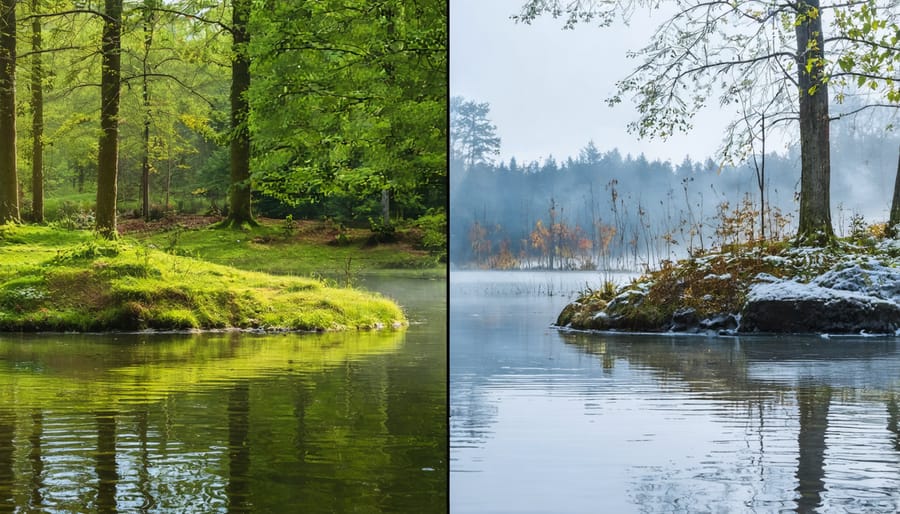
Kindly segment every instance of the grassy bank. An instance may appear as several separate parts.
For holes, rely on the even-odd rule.
[[[177,244],[161,245],[126,237],[116,242],[101,241],[88,232],[28,226],[3,226],[0,235],[0,330],[93,331],[159,329],[164,330],[250,328],[278,330],[332,330],[391,326],[406,323],[401,310],[388,299],[354,290],[327,288],[318,280],[245,271],[186,256]],[[223,231],[223,236],[230,237],[234,233]]]
[[[417,234],[413,231],[399,232],[391,242],[377,242],[368,229],[349,228],[325,221],[294,221],[259,219],[259,226],[243,230],[218,230],[211,228],[216,218],[195,216],[148,223],[139,220],[123,221],[121,225],[126,235],[144,243],[172,252],[242,269],[284,275],[330,277],[341,283],[351,276],[363,273],[398,274],[429,277],[437,277],[446,275],[446,265],[419,247]]]

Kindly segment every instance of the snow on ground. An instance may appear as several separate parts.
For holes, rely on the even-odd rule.
[[[843,263],[810,282],[815,285],[842,291],[852,291],[882,299],[900,303],[900,270],[883,264],[878,259],[870,258],[860,262]]]
[[[866,256],[855,256],[851,255],[831,269],[806,283],[796,278],[782,279],[763,273],[757,275],[748,295],[748,300],[768,300],[777,299],[810,300],[836,298],[859,299],[872,298],[900,304],[900,269],[884,263],[882,259]]]
[[[823,303],[838,299],[851,300],[862,303],[897,303],[892,300],[887,300],[868,294],[860,292],[823,287],[812,283],[803,283],[792,280],[780,280],[776,282],[759,283],[752,285],[747,297],[747,302],[774,301],[819,301]]]

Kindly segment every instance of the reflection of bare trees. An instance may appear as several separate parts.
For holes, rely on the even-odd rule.
[[[888,396],[887,404],[888,422],[887,429],[893,434],[892,438],[893,448],[896,451],[900,452],[900,407],[897,400],[896,395],[892,393]]]
[[[879,403],[885,402],[891,446],[900,453],[900,401],[895,391],[898,348],[897,344],[848,345],[842,342],[807,344],[795,341],[776,344],[723,340],[689,341],[657,336],[609,336],[594,334],[562,333],[565,342],[601,361],[605,372],[626,361],[630,369],[638,368],[651,374],[662,386],[675,381],[691,392],[690,398],[706,399],[711,402],[728,401],[732,410],[745,409],[749,415],[758,413],[757,426],[747,430],[747,436],[758,433],[760,463],[765,453],[763,436],[772,432],[766,428],[766,418],[771,406],[777,405],[796,413],[796,466],[793,470],[796,512],[814,512],[822,506],[826,489],[826,452],[830,451],[826,433],[829,427],[829,415],[837,416],[841,413],[831,413],[832,399],[848,395]],[[661,470],[638,481],[637,493],[650,496],[658,494],[670,499],[671,493],[654,489],[668,471]],[[677,495],[691,494],[678,489]],[[762,468],[759,476],[769,476]],[[839,445],[830,449],[837,451],[841,449]]]
[[[800,386],[797,390],[799,417],[798,445],[799,455],[796,475],[798,484],[795,490],[798,494],[797,512],[814,512],[821,502],[821,494],[825,490],[824,477],[824,469],[826,445],[825,439],[828,422],[828,413],[832,392],[829,386]]]

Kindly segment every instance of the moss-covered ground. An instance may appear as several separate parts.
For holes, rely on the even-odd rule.
[[[283,258],[262,247],[241,246],[240,238],[257,236],[233,231],[208,231],[201,239],[217,243],[206,246],[207,252],[185,250],[180,240],[167,240],[165,233],[140,239],[127,236],[112,242],[98,239],[91,232],[36,226],[7,225],[0,228],[0,331],[68,331],[221,329],[234,328],[278,330],[331,330],[398,326],[406,323],[402,311],[392,302],[379,296],[357,290],[327,287],[321,280],[282,275],[278,276],[209,262],[198,257],[212,258],[216,248],[238,247],[244,251],[216,256],[219,262],[235,261],[245,268],[254,268],[252,262],[273,262]],[[304,260],[306,251],[294,249],[296,261]],[[285,245],[283,252],[288,253],[294,245]],[[261,253],[257,256],[241,256],[247,253]],[[260,264],[257,269],[272,269]]]
[[[420,235],[413,229],[398,231],[390,241],[378,241],[369,229],[344,227],[335,223],[324,221],[259,219],[257,227],[247,227],[241,230],[215,229],[216,217],[188,216],[147,223],[140,220],[122,220],[119,229],[127,236],[148,245],[211,262],[248,270],[268,273],[332,278],[342,284],[349,276],[364,273],[390,273],[433,277],[446,275],[446,265],[441,263],[419,244]]]

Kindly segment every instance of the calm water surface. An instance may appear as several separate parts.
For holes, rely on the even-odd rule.
[[[371,279],[364,285],[393,297],[404,306],[412,323],[407,331],[339,334],[254,336],[241,334],[104,336],[0,336],[0,512],[411,512],[444,512],[447,503],[446,358],[446,288],[444,280]]]
[[[450,409],[450,500],[453,513],[676,512],[900,512],[900,339],[890,338],[743,337],[739,338],[578,334],[561,332],[548,328],[563,305],[588,280],[599,281],[597,273],[452,272],[450,279]]]

